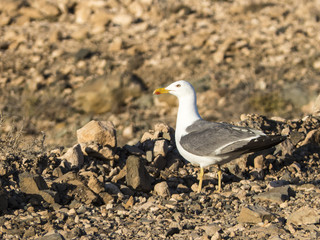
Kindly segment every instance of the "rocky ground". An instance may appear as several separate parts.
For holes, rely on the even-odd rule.
[[[318,0],[308,1],[291,0],[281,1],[246,0],[232,1],[173,1],[141,0],[137,1],[25,0],[0,0],[0,235],[2,239],[146,239],[319,239],[319,202],[320,98],[316,99],[319,94],[320,81],[320,6]],[[215,166],[206,171],[203,192],[196,193],[198,168],[190,165],[179,156],[174,143],[174,132],[177,101],[171,96],[153,97],[153,90],[180,79],[185,79],[193,83],[198,94],[199,113],[206,119],[231,122],[260,129],[269,134],[284,134],[290,137],[278,146],[262,153],[249,155],[223,166],[223,193],[215,193],[217,179]]]

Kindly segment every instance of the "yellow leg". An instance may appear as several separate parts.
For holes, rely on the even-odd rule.
[[[202,188],[202,184],[204,173],[204,169],[201,167],[200,166],[199,180],[198,193],[200,193]]]
[[[220,193],[221,191],[221,184],[222,178],[221,180],[222,176],[222,172],[220,167],[218,164],[218,188],[217,192]]]

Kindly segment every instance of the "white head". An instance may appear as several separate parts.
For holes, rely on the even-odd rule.
[[[179,80],[171,84],[165,88],[160,88],[155,90],[153,94],[158,95],[165,93],[169,93],[179,98],[188,96],[192,96],[192,98],[195,94],[195,91],[192,85],[188,82],[183,80]]]

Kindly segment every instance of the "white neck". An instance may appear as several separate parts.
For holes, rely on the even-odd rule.
[[[200,115],[199,115],[197,107],[196,98],[194,95],[188,95],[184,96],[180,96],[179,101],[179,106],[178,110],[176,126],[176,130],[175,134],[176,140],[178,140],[186,133],[185,129],[192,124],[197,120],[201,119]]]

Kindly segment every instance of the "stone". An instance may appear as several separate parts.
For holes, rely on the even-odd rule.
[[[314,102],[312,109],[312,115],[315,116],[320,116],[320,95],[318,95],[318,96]]]
[[[96,26],[106,26],[110,21],[111,23],[112,15],[103,9],[101,9],[96,11],[91,15],[90,20],[91,23]]]
[[[19,12],[23,14],[19,19],[20,23],[23,23],[27,21],[25,20],[34,19],[39,20],[44,18],[43,14],[37,9],[28,7],[23,7],[19,9]]]
[[[106,192],[110,193],[108,194],[116,195],[120,193],[121,193],[119,187],[116,185],[110,182],[106,182],[108,183],[105,183],[104,187]]]
[[[204,230],[209,237],[213,236],[221,230],[221,227],[218,225],[213,223],[211,224],[206,225],[199,227],[202,228]]]
[[[115,76],[111,76],[103,77],[92,79],[91,81],[87,82],[80,88],[76,89],[74,94],[75,98],[74,106],[78,109],[87,113],[99,114],[111,111],[112,112],[117,112],[122,104],[124,100],[124,96],[122,93],[123,88],[120,89],[119,76]],[[105,78],[108,78],[107,82]]]
[[[48,187],[45,181],[42,176],[38,175],[34,175],[28,172],[24,172],[20,174],[19,175],[19,183],[21,191],[27,194],[38,194],[40,190],[47,190],[48,188]]]
[[[166,140],[162,139],[163,140],[159,140],[155,141],[154,149],[153,150],[153,154],[155,157],[159,155],[163,156],[164,157],[165,157],[168,151],[168,142]]]
[[[170,192],[169,187],[166,181],[162,181],[164,182],[157,183],[154,187],[154,190],[156,194],[163,197],[167,197],[170,196]]]
[[[218,50],[214,53],[213,58],[216,64],[218,64],[222,62],[224,60],[225,54],[230,45],[235,41],[232,37],[227,38],[220,46],[219,44]]]
[[[259,195],[255,195],[253,198],[255,199],[271,201],[272,202],[281,203],[285,201],[290,199],[290,196],[294,196],[294,193],[292,189],[288,186],[284,186],[280,187],[276,187],[266,192],[260,193]]]
[[[320,130],[318,129],[314,129],[316,130],[312,130],[309,132],[308,133],[303,141],[302,140],[301,146],[303,146],[309,144],[313,144],[320,145]]]
[[[59,158],[64,159],[69,163],[71,167],[76,167],[81,168],[84,162],[84,156],[82,151],[81,148],[80,144],[76,144],[71,148],[68,149],[66,153],[62,156]]]
[[[263,155],[258,155],[258,156],[254,158],[254,168],[259,169],[263,169],[264,167],[264,159]]]
[[[166,162],[167,164],[166,158],[161,155],[158,155],[154,160],[152,164],[152,166],[153,166],[159,169],[159,170],[163,170],[166,166]]]
[[[36,239],[38,240],[64,240],[63,236],[60,234],[55,232],[51,233],[53,232],[50,232],[45,235],[39,238]]]
[[[117,183],[118,181],[125,178],[127,174],[127,170],[125,166],[124,168],[122,168],[119,172],[119,173],[114,176],[113,175],[112,182],[113,182]]]
[[[252,223],[257,224],[255,223],[265,222],[266,220],[270,222],[273,218],[272,214],[270,213],[264,208],[260,206],[248,206],[242,208],[239,215],[238,220],[239,223]]]
[[[134,200],[133,196],[130,196],[127,202],[124,204],[123,205],[125,209],[130,209],[134,204]]]
[[[88,186],[91,190],[97,194],[98,194],[103,191],[105,190],[105,189],[103,185],[100,181],[96,180],[98,179],[94,177],[90,177],[89,181],[88,182]]]
[[[123,146],[123,150],[124,149],[130,153],[130,155],[134,155],[141,156],[145,154],[146,154],[142,149],[136,146],[132,145],[129,145],[127,144]]]
[[[8,194],[5,189],[0,189],[0,212],[2,212],[6,210],[7,210],[8,206]]]
[[[45,0],[38,0],[36,1],[32,1],[31,4],[32,7],[38,10],[46,17],[57,17],[60,13],[60,12],[57,6],[52,3],[54,2],[50,2]]]
[[[308,206],[303,206],[296,211],[291,214],[287,217],[287,223],[290,224],[301,225],[314,224],[318,224],[320,219],[320,217],[319,210],[316,208],[312,208]]]
[[[102,146],[108,146],[112,148],[116,147],[117,143],[116,135],[116,131],[114,126],[112,122],[108,121],[100,121],[92,120],[80,129],[77,130],[77,135],[78,143],[87,143],[94,142],[99,144]]]
[[[81,24],[87,23],[91,15],[92,10],[91,9],[86,2],[82,2],[79,4],[77,4],[75,11],[75,22]]]
[[[131,15],[127,14],[120,13],[116,15],[112,18],[112,22],[115,24],[126,27],[127,26],[133,21],[133,17]]]
[[[91,204],[95,202],[97,202],[98,198],[91,190],[80,181],[76,179],[74,180],[67,181],[69,185],[73,185],[72,189],[70,193],[74,198],[77,201],[87,204]]]
[[[134,136],[134,129],[132,124],[130,125],[125,127],[122,132],[122,136],[128,139],[132,139]]]
[[[101,192],[99,195],[105,204],[107,204],[113,201],[114,199],[114,197],[110,194],[106,192]]]
[[[109,46],[109,50],[113,52],[118,51],[120,51],[123,47],[124,44],[122,38],[120,37],[115,37],[112,41]]]
[[[114,152],[112,148],[105,146],[106,147],[102,147],[99,151],[98,153],[103,157],[101,158],[107,159],[105,160],[110,160],[117,159],[118,157]]]
[[[40,190],[38,194],[43,198],[46,202],[51,204],[58,203],[60,200],[58,193],[54,191],[50,190]]]
[[[151,190],[151,184],[152,178],[148,173],[140,158],[136,156],[130,155],[132,156],[129,156],[126,163],[127,173],[126,179],[127,185],[137,190],[147,192]]]

